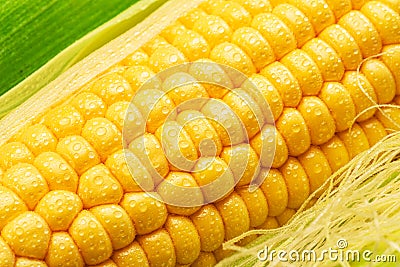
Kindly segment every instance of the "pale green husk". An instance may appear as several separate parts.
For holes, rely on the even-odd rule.
[[[0,97],[0,119],[8,113],[26,100],[35,93],[57,77],[66,70],[89,54],[134,26],[147,17],[168,0],[141,0],[111,20],[85,36],[67,48],[19,84]]]
[[[217,266],[400,266],[400,260],[400,132],[396,132],[383,140],[367,151],[358,155],[348,164],[331,177],[327,182],[330,186],[330,190],[323,195],[312,208],[296,214],[287,226],[272,230],[256,230],[250,231],[235,239],[225,243],[223,248],[237,250],[239,252],[220,262]],[[362,252],[369,250],[373,253],[371,258],[377,255],[392,255],[396,256],[396,262],[367,262],[361,258],[360,262],[354,261],[326,261],[281,262],[275,258],[273,262],[257,260],[257,252],[266,247],[270,249],[289,251],[294,250],[300,252],[306,250],[313,250],[320,256],[323,250],[338,249],[337,242],[341,239],[345,239],[349,245],[342,251],[355,250]],[[246,247],[235,246],[235,242],[249,235],[260,234],[258,238]]]

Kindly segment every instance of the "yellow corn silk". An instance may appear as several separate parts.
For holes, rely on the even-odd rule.
[[[138,50],[133,51],[120,62],[85,85],[76,93],[50,109],[0,146],[0,266],[212,266],[232,252],[223,250],[222,243],[252,229],[270,229],[285,225],[312,193],[317,197],[322,194],[323,185],[330,175],[393,131],[400,129],[400,18],[398,0],[367,1],[333,0],[210,0],[187,12]],[[376,109],[376,104],[385,104],[384,108]],[[242,246],[253,239],[239,242]]]

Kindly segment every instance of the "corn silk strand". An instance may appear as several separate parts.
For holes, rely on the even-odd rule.
[[[318,256],[326,249],[337,248],[337,240],[344,239],[348,241],[347,250],[355,250],[362,251],[367,249],[372,251],[374,255],[380,254],[390,255],[395,254],[399,260],[400,222],[400,131],[386,137],[370,149],[358,155],[345,166],[332,175],[325,183],[329,187],[312,207],[305,210],[306,203],[300,209],[287,225],[278,229],[262,230],[251,230],[234,239],[227,242],[223,245],[224,249],[229,249],[239,252],[221,262],[216,266],[290,266],[289,262],[279,262],[276,258],[273,262],[261,261],[257,260],[257,252],[264,249],[266,245],[271,249],[288,251],[295,250],[300,253],[304,250],[314,250]],[[292,266],[352,266],[345,262],[305,262],[292,262]],[[245,247],[235,246],[236,242],[248,236],[255,235],[262,235]],[[306,202],[314,198],[315,192]]]

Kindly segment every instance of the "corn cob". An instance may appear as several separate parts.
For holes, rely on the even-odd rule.
[[[227,254],[220,248],[223,242],[254,228],[275,228],[286,223],[309,196],[323,184],[330,174],[346,164],[349,160],[376,143],[392,130],[399,130],[400,109],[389,107],[380,112],[372,108],[375,103],[388,104],[400,95],[400,16],[396,0],[374,1],[356,1],[336,0],[300,1],[234,0],[206,2],[181,17],[152,40],[84,87],[80,92],[21,130],[19,134],[0,146],[0,266],[7,266],[131,266],[212,266]],[[228,69],[212,65],[212,74],[225,82],[226,88],[200,83],[178,86],[180,81],[211,80],[200,65],[181,66],[180,73],[166,77],[154,75],[173,66],[192,61],[220,63],[237,69],[249,77],[246,82],[230,75]],[[178,105],[194,98],[215,99],[204,104],[200,110],[185,110],[170,116]],[[170,203],[186,193],[189,188],[194,201],[184,208]],[[271,107],[270,122],[264,121],[260,127],[257,117],[262,117],[264,100]],[[175,144],[162,134],[179,130],[179,143]],[[254,178],[261,179],[260,188],[251,193],[248,189]],[[260,90],[260,98],[251,94],[250,81]],[[361,63],[363,58],[376,55],[384,51],[381,57]],[[264,142],[277,144],[272,151]],[[211,189],[198,188],[215,182]],[[231,125],[226,127],[218,122],[225,120]],[[163,153],[164,144],[172,149]],[[244,144],[246,134],[250,140]],[[127,123],[133,127],[126,130]]]

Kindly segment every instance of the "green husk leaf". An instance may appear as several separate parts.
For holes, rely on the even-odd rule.
[[[114,18],[86,35],[68,47],[31,75],[16,86],[0,97],[0,119],[8,113],[57,77],[71,66],[82,59],[89,54],[134,26],[152,13],[156,9],[168,0],[141,0]],[[2,65],[0,72],[7,72],[2,68],[8,68]],[[40,53],[48,51],[44,46]],[[30,53],[35,53],[33,47]],[[47,12],[46,10],[41,12]],[[0,43],[3,43],[1,39]]]

